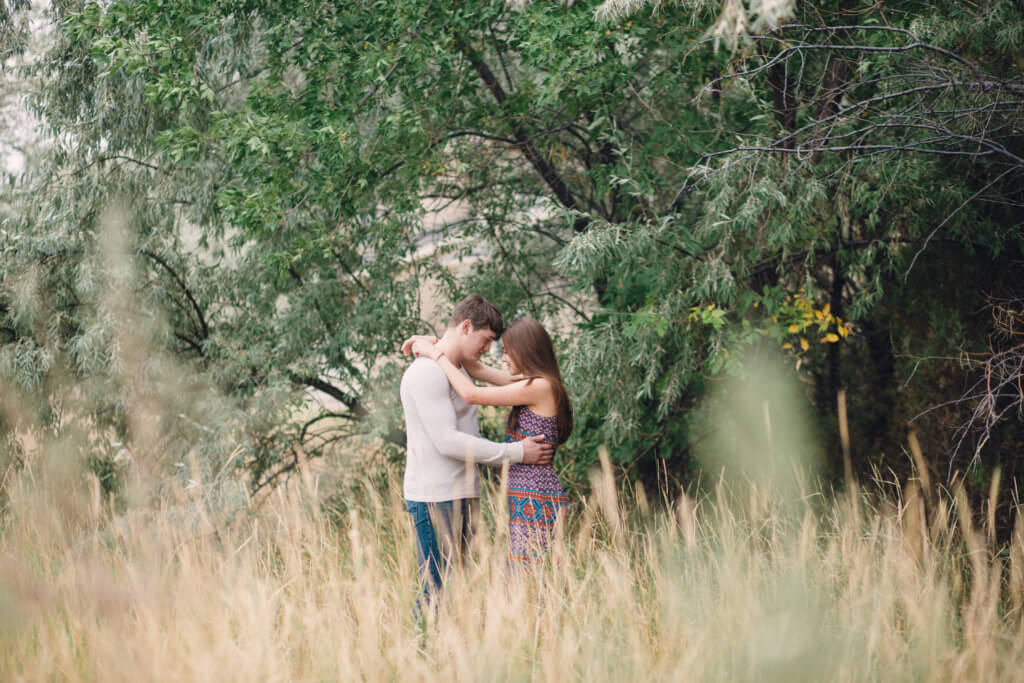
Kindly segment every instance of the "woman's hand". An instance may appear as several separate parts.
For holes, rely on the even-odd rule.
[[[411,354],[417,356],[423,354],[416,353],[413,347],[417,342],[430,343],[431,345],[437,342],[437,338],[430,335],[414,335],[403,342],[401,349],[402,353],[407,356]]]
[[[413,341],[411,348],[413,355],[417,357],[424,356],[436,361],[442,355],[433,342],[433,339],[429,337],[422,337]]]

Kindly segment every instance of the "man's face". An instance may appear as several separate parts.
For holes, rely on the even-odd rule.
[[[494,331],[487,327],[476,329],[472,327],[471,323],[468,320],[463,322],[462,350],[465,358],[469,360],[479,360],[479,357],[490,348],[491,343],[495,341],[497,337]]]

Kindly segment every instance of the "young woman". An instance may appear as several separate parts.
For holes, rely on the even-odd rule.
[[[542,325],[534,319],[524,318],[510,325],[501,337],[503,352],[501,359],[508,371],[492,368],[477,362],[464,363],[465,370],[474,377],[495,386],[479,387],[435,347],[429,337],[417,337],[412,347],[413,353],[433,358],[444,371],[454,389],[468,404],[512,406],[506,422],[506,441],[520,440],[529,436],[541,434],[554,445],[564,443],[572,432],[573,420],[571,404],[563,382],[550,337]],[[560,510],[568,500],[552,466],[516,464],[510,467],[508,485],[510,552],[513,559],[529,564],[547,551]]]

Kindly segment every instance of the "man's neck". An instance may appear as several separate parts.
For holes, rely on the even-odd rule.
[[[457,367],[461,367],[463,359],[458,347],[457,340],[458,328],[448,328],[435,346]]]

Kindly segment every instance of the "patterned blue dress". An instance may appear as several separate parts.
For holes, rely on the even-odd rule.
[[[548,550],[559,512],[569,502],[551,465],[542,466],[518,464],[509,467],[508,494],[510,553],[512,559],[528,564],[543,556]],[[529,436],[543,434],[550,443],[558,444],[557,416],[540,416],[523,406],[520,410],[517,428],[513,431],[510,427],[511,415],[506,422],[506,442],[518,441]]]

